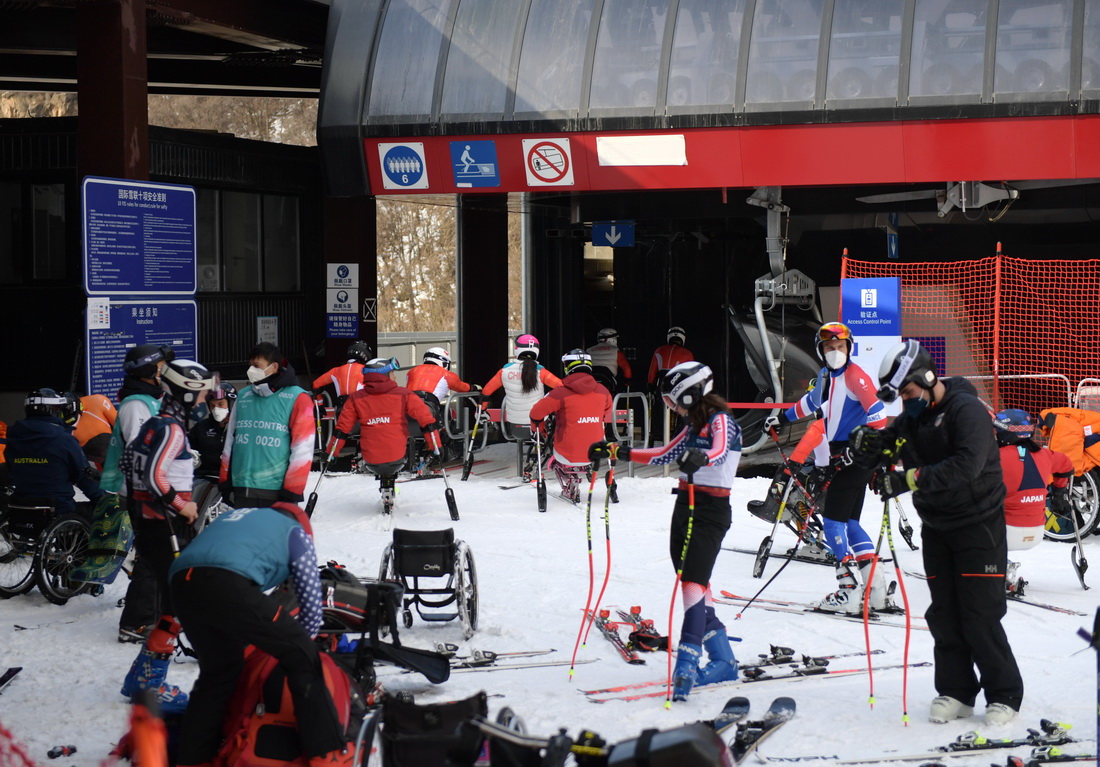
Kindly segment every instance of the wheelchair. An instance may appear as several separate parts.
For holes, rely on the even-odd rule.
[[[90,525],[79,513],[56,515],[54,506],[50,500],[11,496],[0,510],[0,598],[4,599],[27,593],[36,585],[47,600],[62,606],[71,598],[98,588],[95,584],[68,580],[68,574],[86,558]]]
[[[459,618],[465,639],[469,639],[477,629],[478,613],[478,594],[476,569],[472,552],[462,540],[455,541],[453,528],[434,531],[393,530],[393,541],[384,551],[379,572],[379,581],[400,582],[404,589],[402,618],[405,628],[411,628],[413,621],[413,607],[423,621],[451,621]],[[423,608],[438,609],[455,605],[455,612],[424,612]]]
[[[1079,535],[1082,539],[1096,531],[1100,513],[1100,498],[1095,475],[1098,470],[1094,469],[1071,478],[1069,488],[1069,497],[1071,505],[1077,517],[1077,530],[1074,529],[1074,520],[1056,514],[1052,511],[1049,496],[1047,505],[1044,537],[1050,540],[1062,542],[1076,542]]]

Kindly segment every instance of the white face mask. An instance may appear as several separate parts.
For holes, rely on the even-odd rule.
[[[215,407],[211,409],[211,414],[215,421],[222,422],[226,419],[229,413],[229,408]]]
[[[248,369],[246,374],[249,381],[254,384],[257,384],[267,378],[266,368],[262,368],[255,366],[250,366]]]
[[[847,362],[847,353],[842,350],[834,350],[830,351],[826,351],[824,355],[826,367],[832,370],[838,370],[844,366]]]

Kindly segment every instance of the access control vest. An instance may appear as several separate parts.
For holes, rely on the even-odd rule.
[[[238,396],[235,413],[236,420],[231,455],[231,484],[237,488],[252,488],[276,491],[282,488],[289,464],[291,449],[290,421],[295,401],[305,391],[297,386],[286,386],[266,397],[257,394],[252,387],[246,387]]]
[[[120,403],[118,415],[112,430],[108,451],[104,460],[102,476],[100,480],[100,488],[105,491],[118,494],[122,491],[123,478],[118,465],[125,445],[128,440],[121,432],[124,422],[129,423],[132,419],[123,417],[123,410],[127,409],[127,415],[130,408],[143,406],[147,408],[149,415],[141,420],[139,424],[158,414],[160,410],[161,400],[146,394],[134,394],[127,397]]]

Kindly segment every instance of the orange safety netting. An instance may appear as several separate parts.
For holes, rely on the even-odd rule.
[[[843,258],[842,278],[901,277],[902,333],[905,338],[916,338],[926,344],[942,368],[941,375],[968,377],[993,409],[1016,407],[1035,415],[1045,408],[1074,406],[1073,394],[1081,380],[1100,376],[1100,260],[1032,260],[998,256],[973,260],[935,263],[866,262]]]

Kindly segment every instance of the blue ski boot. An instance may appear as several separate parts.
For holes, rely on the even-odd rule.
[[[738,663],[732,650],[726,630],[722,628],[708,633],[703,637],[703,645],[710,660],[707,665],[699,669],[696,679],[696,684],[700,686],[718,682],[733,681],[738,678]]]
[[[702,649],[699,644],[681,642],[677,648],[677,657],[673,672],[673,701],[685,701],[695,685]]]
[[[178,686],[165,684],[165,680],[170,663],[170,655],[154,652],[143,646],[128,673],[120,692],[125,697],[135,699],[140,692],[147,689],[154,690],[163,713],[183,713],[187,706],[188,696]]]

